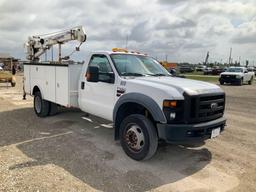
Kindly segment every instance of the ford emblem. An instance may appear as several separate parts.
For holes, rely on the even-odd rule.
[[[213,103],[211,104],[211,108],[214,112],[217,108],[218,106],[218,103]]]

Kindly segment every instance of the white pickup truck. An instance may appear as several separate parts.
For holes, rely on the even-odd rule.
[[[57,105],[80,108],[81,110],[108,120],[113,121],[114,133],[115,140],[120,140],[123,149],[127,155],[136,160],[143,160],[151,158],[156,152],[159,140],[163,140],[169,143],[175,143],[179,144],[211,138],[218,136],[224,129],[226,122],[224,115],[225,103],[225,94],[221,88],[216,85],[204,82],[175,77],[171,76],[157,61],[150,57],[143,54],[119,50],[115,51],[93,52],[84,64],[55,64],[31,62],[24,64],[24,80],[25,92],[34,96],[34,111],[40,117],[45,117],[56,113]]]
[[[245,67],[229,67],[226,71],[220,74],[220,76],[219,81],[222,86],[224,83],[228,83],[242,85],[244,83],[248,83],[250,86],[253,82],[253,79],[255,74],[253,73],[255,72],[248,72],[247,68]]]

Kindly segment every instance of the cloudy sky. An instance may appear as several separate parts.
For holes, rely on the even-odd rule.
[[[251,64],[256,61],[256,0],[140,0],[136,1],[126,0],[55,0],[0,0],[0,53],[9,53],[16,57],[24,59],[25,55],[23,45],[29,35],[42,34],[79,25],[83,25],[87,33],[87,42],[82,46],[81,51],[73,56],[73,59],[83,60],[90,51],[95,50],[110,50],[114,47],[125,47],[128,36],[128,48],[134,50],[145,52],[161,60],[168,54],[168,61],[179,62],[190,62],[197,63],[203,61],[208,50],[210,53],[210,61],[227,62],[229,54],[230,47],[233,47],[233,61],[237,60],[241,55],[241,62],[248,58]],[[65,45],[65,54],[71,52],[74,44]]]

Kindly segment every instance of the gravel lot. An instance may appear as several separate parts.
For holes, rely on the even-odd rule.
[[[193,146],[161,145],[155,157],[149,161],[141,162],[133,161],[124,154],[119,143],[113,140],[113,130],[110,123],[97,117],[87,116],[79,110],[61,109],[61,113],[49,118],[39,118],[34,114],[31,96],[26,101],[22,100],[21,76],[17,77],[18,85],[14,88],[7,88],[5,84],[0,84],[0,191],[105,191],[173,191],[177,192],[181,191],[198,192],[241,191],[254,192],[256,188],[256,85],[232,86],[223,86],[227,96],[226,116],[229,120],[225,132],[220,136],[201,145]]]

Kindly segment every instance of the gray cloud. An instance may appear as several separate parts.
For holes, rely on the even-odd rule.
[[[134,40],[135,41],[140,42],[144,41],[149,40],[150,37],[153,29],[150,29],[148,26],[147,20],[143,22],[139,23],[132,28],[131,33],[129,37],[130,40]]]
[[[256,39],[254,38],[256,34],[255,26],[256,4],[255,0],[229,0],[225,1],[207,0],[146,0],[139,1],[99,0],[89,0],[85,1],[81,0],[72,1],[66,0],[46,0],[42,1],[38,0],[17,0],[13,1],[7,0],[0,0],[0,52],[8,52],[19,58],[25,58],[23,44],[29,35],[41,34],[56,31],[78,25],[83,25],[86,30],[88,38],[87,42],[82,48],[82,54],[76,54],[73,59],[84,59],[84,54],[96,49],[104,49],[111,50],[111,47],[124,46],[127,34],[129,38],[128,48],[145,51],[154,56],[160,56],[168,54],[173,61],[188,61],[195,62],[203,57],[206,50],[210,50],[212,55],[218,58],[222,58],[227,55],[229,47],[234,46],[234,56],[236,56],[235,45],[239,45],[239,49],[245,50],[255,48]],[[245,51],[243,57],[248,58],[255,59],[255,54],[251,51]],[[65,52],[70,52],[73,48],[74,43],[65,45]],[[237,51],[237,55],[242,54]]]
[[[170,29],[185,28],[191,28],[196,27],[196,23],[193,20],[184,18],[176,18],[172,20],[171,20],[168,18],[164,18],[162,19],[156,24],[156,28],[159,29],[168,29],[172,30]]]
[[[185,1],[189,1],[187,0],[159,0],[159,3],[162,4],[172,4],[181,3]]]
[[[236,31],[235,31],[231,40],[231,42],[238,44],[251,44],[256,45],[256,16],[255,18],[248,22],[242,24],[238,26]]]
[[[233,38],[232,41],[233,43],[242,44],[256,44],[256,33],[253,34],[248,36],[242,36]]]

